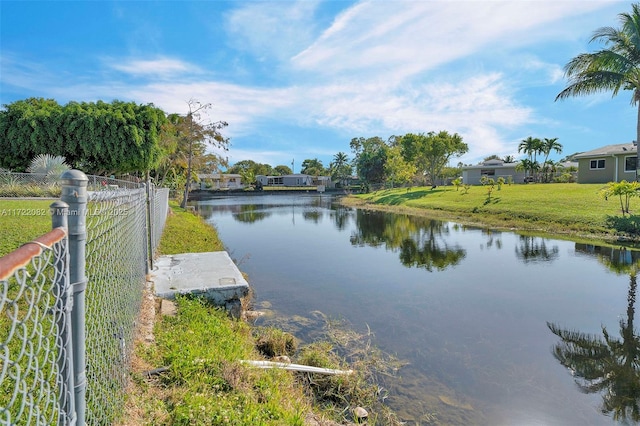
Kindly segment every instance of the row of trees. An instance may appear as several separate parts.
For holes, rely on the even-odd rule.
[[[64,157],[68,164],[99,174],[119,172],[149,171],[154,168],[164,154],[160,144],[161,133],[166,120],[165,112],[151,105],[140,105],[120,101],[88,103],[71,102],[61,107],[55,100],[30,98],[9,104],[0,113],[0,167],[21,171],[25,171],[34,157],[44,154]]]
[[[392,136],[386,141],[379,137],[363,138],[363,137],[351,139],[350,146],[355,155],[354,164],[359,178],[368,186],[377,186],[385,184],[393,185],[411,182],[434,185],[438,184],[441,177],[447,176],[446,169],[451,158],[460,156],[468,152],[468,146],[457,133],[451,134],[444,130],[437,133],[433,132],[416,134],[411,133],[401,136]],[[460,169],[455,169],[458,174]]]
[[[529,137],[521,141],[518,147],[518,153],[523,152],[529,157],[521,161],[519,167],[526,171],[528,171],[533,180],[547,182],[551,180],[554,167],[554,163],[548,159],[550,154],[553,150],[558,154],[562,152],[563,146],[558,142],[558,138],[547,138],[541,139]],[[543,161],[541,166],[538,160],[537,155],[545,156]]]
[[[169,183],[176,189],[185,187],[185,203],[188,197],[189,184],[195,172],[214,171],[226,166],[225,158],[218,154],[206,153],[209,146],[223,151],[228,148],[229,140],[220,133],[227,123],[222,121],[210,122],[204,113],[211,106],[191,99],[187,104],[187,114],[168,114],[151,104],[143,105],[115,100],[110,103],[102,102],[71,102],[62,106],[52,99],[30,98],[5,105],[0,112],[0,167],[16,171],[26,171],[32,159],[44,154],[63,157],[70,166],[98,175],[111,175],[134,174],[140,177],[152,176],[161,184]]]

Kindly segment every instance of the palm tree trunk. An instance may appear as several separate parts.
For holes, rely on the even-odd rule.
[[[640,169],[640,102],[638,98],[639,95],[637,90],[635,95],[636,99],[636,102],[638,110],[637,116],[636,141],[636,148],[637,152],[636,161],[636,181],[640,181],[640,173],[638,172]]]

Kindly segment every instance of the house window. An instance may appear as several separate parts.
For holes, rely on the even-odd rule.
[[[627,156],[629,157],[625,157],[625,172],[634,172],[636,171],[637,163],[637,156]]]
[[[481,175],[491,176],[495,176],[495,169],[482,169],[481,171]]]
[[[590,169],[604,169],[605,167],[605,159],[598,159],[596,160],[591,160],[590,163]]]

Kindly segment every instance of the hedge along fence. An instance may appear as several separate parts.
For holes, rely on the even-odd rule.
[[[146,274],[151,266],[168,211],[168,190],[136,183],[108,181],[99,177],[88,177],[78,170],[64,172],[60,179],[61,199],[51,205],[53,231],[0,259],[0,386],[0,424],[88,424],[103,425],[112,424],[123,404],[136,319],[140,309]]]

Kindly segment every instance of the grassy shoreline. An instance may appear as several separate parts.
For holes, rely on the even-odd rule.
[[[215,425],[219,424],[308,425],[336,426],[342,424],[353,424],[352,408],[363,405],[370,413],[368,424],[400,425],[392,412],[378,400],[378,386],[372,379],[372,369],[382,370],[396,366],[392,360],[382,357],[372,350],[348,364],[337,355],[340,341],[318,342],[291,349],[299,344],[293,335],[271,327],[256,327],[245,321],[230,318],[225,311],[207,304],[200,299],[178,298],[176,315],[160,316],[153,305],[153,294],[147,289],[140,322],[143,326],[137,333],[130,387],[121,425],[172,424]],[[172,204],[160,245],[160,253],[165,254],[224,250],[215,228],[196,215]],[[260,370],[244,366],[239,359],[269,359],[288,355],[293,362],[317,367],[356,371],[350,376],[309,377],[277,369]],[[165,373],[151,377],[146,373],[159,367],[167,369]]]
[[[499,191],[496,187],[489,195],[488,187],[474,186],[467,190],[451,186],[434,188],[423,187],[387,189],[367,194],[352,195],[341,199],[341,203],[348,206],[430,217],[436,219],[458,222],[464,225],[517,232],[523,234],[533,234],[574,241],[633,246],[640,243],[640,233],[635,228],[636,214],[640,212],[640,200],[632,200],[632,214],[624,217],[620,213],[618,199],[606,199],[601,196],[602,184],[531,184],[527,185],[503,185]]]

